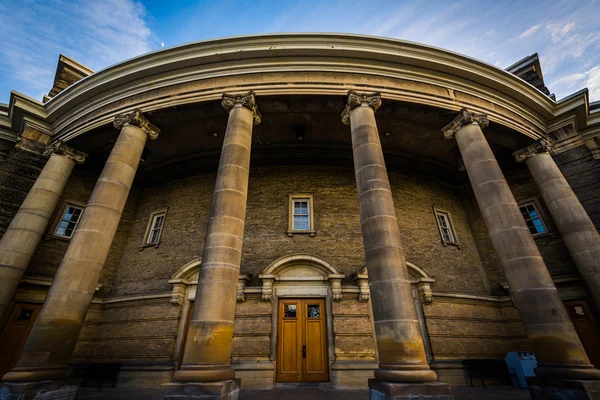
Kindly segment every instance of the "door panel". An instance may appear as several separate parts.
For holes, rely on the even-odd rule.
[[[39,304],[17,303],[14,308],[8,320],[5,328],[0,337],[0,377],[11,370],[16,365],[24,346],[27,338],[39,311],[41,307]]]
[[[302,378],[302,338],[301,309],[301,301],[297,300],[282,300],[279,306],[279,329],[277,375],[277,380],[281,382],[299,382]]]
[[[326,344],[324,306],[324,300],[304,300],[305,331],[306,355],[304,366],[304,381],[311,382],[319,382],[328,380],[328,365],[327,361]]]
[[[586,352],[590,361],[596,368],[600,367],[600,331],[596,322],[586,301],[584,300],[570,300],[564,302],[565,307]]]
[[[279,304],[278,342],[277,349],[277,381],[282,382],[319,382],[328,380],[328,369],[324,299],[306,300],[296,300],[281,300]]]

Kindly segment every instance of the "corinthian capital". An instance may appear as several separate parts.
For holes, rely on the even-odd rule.
[[[363,104],[370,107],[375,111],[382,105],[381,95],[379,92],[365,93],[361,93],[351,90],[348,93],[347,102],[345,107],[341,115],[342,121],[345,125],[350,125],[350,112],[354,109]]]
[[[222,96],[222,101],[221,103],[224,109],[229,112],[235,107],[243,107],[251,111],[253,116],[253,121],[254,125],[258,125],[262,121],[262,116],[255,102],[255,91],[250,91],[245,94],[232,95],[225,93]]]
[[[452,139],[455,135],[463,126],[474,123],[477,123],[482,129],[488,126],[489,122],[486,114],[477,114],[469,112],[466,108],[462,108],[457,115],[454,120],[442,128],[442,131],[446,139]]]
[[[131,112],[122,114],[116,116],[113,122],[114,127],[118,129],[122,129],[126,125],[133,125],[138,127],[142,129],[148,136],[152,140],[156,139],[160,133],[160,129],[148,121],[141,111],[138,109],[136,109]]]
[[[57,141],[47,146],[44,152],[46,156],[54,154],[58,154],[63,156],[74,161],[79,164],[83,164],[86,160],[87,154],[76,150],[61,141]]]
[[[541,139],[524,148],[513,153],[514,158],[518,162],[524,162],[528,159],[540,153],[550,152],[547,142]]]

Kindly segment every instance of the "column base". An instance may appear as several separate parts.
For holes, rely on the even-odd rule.
[[[431,383],[411,384],[413,383],[396,383],[382,382],[375,379],[369,379],[369,400],[402,400],[406,399],[415,400],[454,400],[452,385],[437,382]]]
[[[74,400],[78,392],[81,381],[80,379],[71,379],[67,380],[44,381],[32,382],[2,382],[0,385],[0,400]]]
[[[532,400],[600,400],[600,381],[584,380],[566,380],[537,377],[527,377],[526,379]]]
[[[202,400],[239,400],[239,395],[240,389],[238,384],[233,380],[227,380],[229,381],[193,383],[169,383],[161,385],[161,390],[163,395],[163,399],[168,400],[181,400],[185,399]]]

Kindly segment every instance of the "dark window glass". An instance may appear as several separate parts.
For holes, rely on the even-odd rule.
[[[24,310],[20,310],[17,316],[17,321],[25,321],[30,320],[32,316],[34,311],[32,310],[28,310],[22,309]]]
[[[296,318],[296,305],[294,305],[286,304],[284,307],[284,317],[289,318]]]
[[[307,316],[309,318],[320,318],[320,307],[317,303],[317,305],[308,305],[308,309]]]

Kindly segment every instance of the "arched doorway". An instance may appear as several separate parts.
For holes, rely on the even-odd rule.
[[[276,381],[281,382],[324,382],[329,381],[330,362],[333,358],[333,335],[331,302],[342,297],[342,288],[341,283],[345,276],[333,265],[320,257],[304,254],[296,254],[282,257],[271,263],[259,276],[263,283],[262,292],[263,300],[272,301],[273,323],[271,347],[271,357],[276,363]]]

